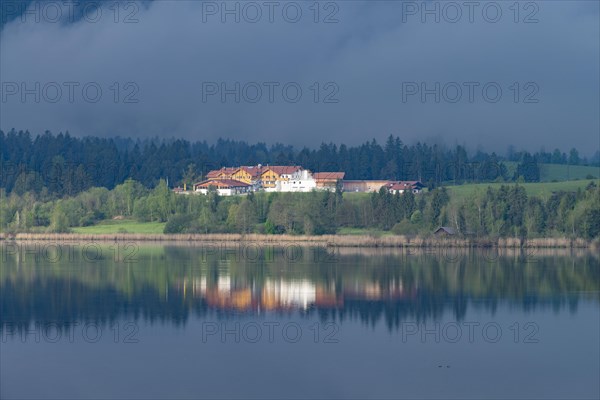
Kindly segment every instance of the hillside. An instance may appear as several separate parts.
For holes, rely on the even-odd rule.
[[[563,181],[587,179],[591,176],[597,179],[600,178],[600,167],[574,165],[554,164],[539,164],[540,170],[540,182],[558,182]],[[502,162],[506,165],[509,176],[513,175],[517,167],[518,162],[505,161],[507,162]]]

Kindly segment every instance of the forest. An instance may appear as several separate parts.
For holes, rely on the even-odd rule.
[[[575,191],[560,190],[543,197],[528,195],[521,183],[539,181],[538,162],[575,165],[596,165],[597,155],[591,160],[581,158],[574,148],[567,154],[559,151],[531,153],[509,149],[505,158],[479,151],[470,157],[461,145],[449,150],[443,146],[422,144],[405,145],[400,138],[390,136],[383,146],[373,140],[358,146],[323,144],[317,149],[304,148],[300,150],[284,145],[249,144],[243,141],[219,140],[215,143],[152,139],[142,140],[90,137],[78,138],[65,134],[54,135],[48,132],[34,137],[27,132],[0,132],[0,231],[5,232],[70,232],[72,228],[90,226],[106,220],[118,219],[165,223],[164,233],[214,233],[319,234],[341,233],[356,230],[363,232],[374,231],[408,235],[428,235],[439,226],[453,227],[459,235],[483,237],[575,237],[594,239],[600,234],[600,199],[598,186],[595,180]],[[246,196],[222,197],[213,192],[206,195],[177,195],[171,190],[174,186],[199,180],[211,169],[235,165],[261,164],[301,165],[314,171],[346,171],[346,179],[389,179],[420,180],[428,185],[421,194],[359,193],[323,192],[301,193],[252,193]],[[452,196],[444,185],[477,182],[503,182],[501,186],[477,189],[472,196]],[[518,163],[511,177],[503,163],[509,161]]]
[[[440,145],[420,143],[408,145],[399,138],[390,135],[383,145],[374,140],[355,146],[322,143],[318,148],[298,148],[278,143],[268,145],[264,143],[249,144],[243,141],[218,139],[213,145],[203,141],[192,142],[179,139],[145,139],[85,137],[81,138],[61,133],[55,135],[49,132],[34,136],[28,132],[11,130],[7,133],[0,131],[0,187],[8,194],[14,191],[19,195],[32,191],[45,199],[74,195],[95,187],[103,187],[110,190],[130,178],[149,188],[155,188],[161,179],[168,181],[170,187],[201,180],[208,171],[225,166],[254,165],[300,165],[314,172],[325,171],[344,171],[348,180],[365,179],[419,180],[432,189],[445,183],[515,182],[521,179],[526,182],[540,181],[540,162],[564,165],[599,165],[600,154],[596,153],[591,159],[581,157],[576,149],[571,149],[568,154],[557,149],[552,152],[540,151],[534,154],[509,147],[505,156],[479,151],[469,155],[464,146],[457,145],[452,148]],[[518,163],[513,173],[509,172],[505,162]]]
[[[0,203],[0,229],[5,232],[68,232],[74,227],[89,226],[105,220],[118,219],[132,219],[142,222],[164,222],[164,233],[247,233],[313,235],[340,233],[344,230],[381,231],[397,234],[426,236],[439,226],[454,227],[459,235],[486,238],[511,237],[566,237],[592,239],[600,237],[600,189],[594,181],[576,192],[562,191],[552,193],[547,199],[529,195],[519,183],[476,191],[474,195],[466,198],[453,197],[444,186],[421,193],[391,194],[384,189],[377,193],[347,193],[324,191],[305,193],[250,193],[244,196],[221,197],[214,192],[204,195],[182,195],[174,193],[162,179],[154,189],[147,188],[139,182],[130,179],[111,190],[104,188],[91,188],[75,196],[40,202],[35,193],[11,194]]]

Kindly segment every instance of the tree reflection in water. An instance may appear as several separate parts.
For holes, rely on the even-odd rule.
[[[57,260],[22,248],[17,252],[4,252],[0,269],[0,325],[25,326],[34,322],[52,322],[66,325],[78,321],[110,323],[121,318],[131,318],[176,325],[185,324],[190,315],[227,317],[233,314],[295,313],[301,316],[317,314],[324,320],[356,319],[370,325],[383,319],[392,332],[404,321],[426,321],[439,318],[450,310],[459,322],[465,315],[468,307],[483,309],[492,313],[502,303],[526,310],[544,308],[576,310],[579,300],[584,298],[599,302],[600,276],[597,256],[592,253],[551,250],[541,251],[534,255],[516,250],[493,256],[481,250],[424,251],[361,249],[339,249],[333,254],[319,254],[324,250],[305,248],[291,258],[284,248],[270,247],[259,256],[245,257],[239,248],[216,252],[193,246],[141,246],[132,262],[116,261],[107,244],[100,259],[91,261],[76,252]]]

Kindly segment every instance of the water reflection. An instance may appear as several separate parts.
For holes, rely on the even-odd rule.
[[[492,252],[437,249],[410,251],[370,249],[291,248],[268,246],[256,254],[243,249],[185,245],[128,247],[106,244],[72,248],[12,244],[3,244],[0,271],[0,398],[11,398],[431,398],[598,398],[598,312],[600,308],[600,275],[597,255],[586,252],[537,252],[503,251],[499,256]]]
[[[141,245],[126,254],[118,245],[103,245],[94,250],[94,258],[80,250],[68,252],[64,249],[3,244],[0,274],[0,325],[25,325],[35,322],[52,322],[67,324],[77,321],[111,322],[124,317],[184,325],[192,314],[200,317],[214,315],[226,317],[233,314],[296,313],[301,316],[317,315],[323,320],[355,319],[370,325],[382,320],[391,332],[404,320],[425,321],[439,318],[449,310],[459,322],[470,309],[482,309],[492,316],[499,305],[506,304],[526,311],[549,307],[556,311],[567,307],[573,313],[582,299],[600,300],[600,275],[597,255],[588,252],[540,251],[535,254],[515,250],[494,255],[474,250],[428,251],[404,250],[300,248],[290,252],[289,248],[269,247],[249,258],[247,249],[231,248],[217,251],[213,248],[192,246],[155,246]]]

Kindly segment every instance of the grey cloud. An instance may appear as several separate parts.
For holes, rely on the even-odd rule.
[[[10,22],[1,31],[1,82],[97,82],[104,92],[99,103],[88,103],[78,96],[72,104],[65,100],[55,103],[27,101],[23,103],[10,96],[2,105],[0,128],[7,130],[13,127],[35,132],[68,130],[73,134],[155,136],[213,140],[219,136],[255,141],[279,142],[313,146],[324,140],[354,144],[373,137],[381,140],[390,134],[397,134],[409,142],[441,137],[449,143],[460,142],[472,148],[483,145],[486,149],[504,151],[509,144],[533,150],[577,147],[589,155],[599,148],[599,43],[598,2],[538,2],[537,24],[514,23],[506,2],[499,2],[504,13],[498,24],[487,23],[477,14],[473,24],[464,17],[457,23],[421,23],[418,16],[411,16],[403,23],[401,2],[338,2],[337,24],[313,23],[309,3],[299,3],[305,13],[298,24],[287,23],[279,16],[270,24],[264,15],[259,23],[222,23],[213,15],[204,23],[201,2],[159,1],[139,10],[137,24],[115,23],[108,17],[95,24],[81,20],[70,25]],[[466,92],[459,103],[419,101],[419,95],[402,102],[403,82],[424,82],[431,86],[436,82],[497,82],[503,90],[502,99],[495,104],[484,101],[479,93],[472,104],[466,100]],[[241,82],[280,82],[274,103],[269,103],[265,91],[259,103],[234,102],[231,95],[224,104],[215,95],[202,102],[202,82]],[[279,89],[287,82],[297,82],[304,92],[299,103],[284,102]],[[522,96],[529,93],[521,86],[532,81],[539,87],[538,104],[523,104]],[[132,91],[122,87],[129,81],[139,86],[138,103],[122,104],[123,97]],[[331,92],[322,86],[333,81],[339,88],[338,103],[322,103],[323,96]],[[514,103],[510,85],[518,82],[522,101]],[[321,101],[314,104],[311,86],[318,81]],[[113,103],[113,82],[119,82],[119,103]]]

